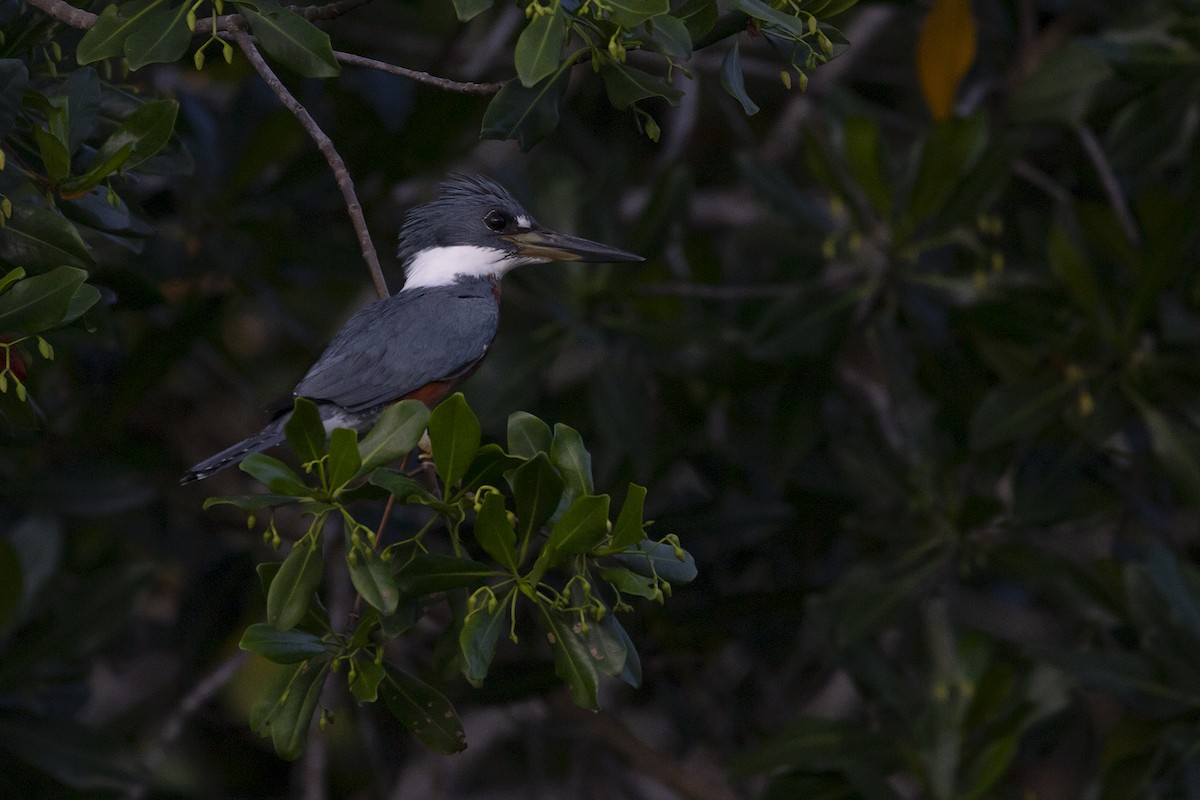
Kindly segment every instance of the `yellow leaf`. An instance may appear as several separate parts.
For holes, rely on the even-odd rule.
[[[970,6],[970,0],[933,0],[918,38],[916,56],[918,77],[925,100],[935,121],[950,117],[958,86],[973,62],[976,49],[976,29]]]

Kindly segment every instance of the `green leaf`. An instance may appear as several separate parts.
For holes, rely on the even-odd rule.
[[[273,662],[283,664],[304,661],[325,652],[325,646],[319,637],[312,633],[298,630],[281,631],[267,624],[255,623],[246,630],[239,643],[240,649],[256,653]]]
[[[617,617],[615,613],[610,610],[598,624],[608,632],[609,636],[620,642],[623,646],[625,651],[625,657],[620,671],[617,677],[634,688],[640,687],[642,682],[642,669],[639,656],[631,638]]]
[[[307,398],[295,397],[292,414],[284,425],[284,433],[289,446],[299,459],[303,466],[320,460],[325,454],[326,432],[316,404]]]
[[[94,159],[89,167],[83,174],[69,179],[63,184],[62,189],[64,196],[77,196],[85,194],[98,185],[116,171],[128,160],[134,149],[134,144],[130,141],[116,151],[109,154],[105,160]]]
[[[25,278],[27,273],[25,269],[20,267],[15,267],[0,278],[0,295],[12,284]]]
[[[63,325],[69,324],[79,318],[96,304],[102,298],[99,290],[93,285],[85,283],[77,288],[69,303],[67,312],[61,321]]]
[[[167,63],[176,61],[184,55],[192,38],[192,33],[188,27],[185,18],[193,3],[185,1],[173,9],[161,7],[139,19],[125,40],[124,49],[130,69],[135,70],[152,63]]]
[[[101,92],[100,77],[93,67],[84,67],[71,72],[60,88],[58,93],[67,100],[68,131],[64,141],[68,153],[76,153],[84,141],[96,133],[100,110]]]
[[[612,549],[617,550],[622,550],[637,544],[644,538],[643,527],[644,502],[647,492],[646,488],[636,484],[630,483],[624,503],[613,530]]]
[[[0,59],[0,138],[6,137],[21,111],[22,98],[28,86],[28,69],[21,59]]]
[[[144,19],[165,0],[135,0],[119,6],[111,5],[104,8],[94,24],[85,34],[76,49],[76,59],[81,66],[105,58],[117,58],[126,54],[124,48],[126,40]]]
[[[914,226],[932,218],[943,209],[946,201],[960,182],[960,178],[975,164],[986,151],[988,132],[985,119],[981,114],[966,118],[949,118],[938,123],[926,139],[921,150],[918,169],[913,183],[904,217],[908,225]]]
[[[543,552],[545,563],[549,566],[559,563],[563,556],[586,553],[598,544],[608,533],[608,512],[610,497],[606,495],[584,495],[575,500],[553,526]]]
[[[1114,75],[1113,69],[1105,58],[1095,49],[1077,40],[1071,40],[1043,60],[1037,70],[1014,91],[1007,106],[1016,123],[1055,121],[1074,126],[1082,123],[1099,91]]]
[[[561,423],[555,425],[553,441],[550,450],[550,460],[559,472],[565,484],[565,492],[559,507],[565,507],[581,496],[594,493],[591,458],[578,432],[572,428]]]
[[[327,612],[321,603],[319,596],[314,596],[313,600],[306,615],[297,626],[303,630],[333,632]],[[263,562],[255,566],[264,600],[269,595],[271,585],[282,566],[282,562]]]
[[[1067,398],[1073,387],[1069,381],[1047,379],[997,385],[983,397],[970,418],[970,446],[975,450],[984,450],[1013,441],[1031,440],[1062,413]]]
[[[348,566],[351,580],[356,590],[368,604],[377,609],[384,615],[391,615],[397,610],[400,594],[396,579],[390,569],[370,547],[360,547],[350,550],[355,559],[348,559]]]
[[[14,205],[12,217],[6,220],[0,240],[0,257],[12,264],[20,264],[31,273],[41,272],[63,265],[85,269],[94,266],[95,262],[75,227],[60,214],[53,210]]]
[[[626,109],[635,102],[652,97],[662,97],[675,106],[683,96],[683,92],[675,88],[659,77],[627,65],[609,61],[602,67],[601,74],[610,102],[618,109]]]
[[[623,567],[604,567],[599,570],[600,577],[622,593],[638,596],[649,599],[657,599],[659,595],[655,580],[651,577],[639,574]]]
[[[416,556],[397,573],[397,583],[401,591],[406,595],[420,596],[461,587],[477,587],[489,578],[501,575],[494,569],[474,560],[433,554],[421,554]]]
[[[236,3],[263,49],[285,66],[306,77],[320,78],[337,76],[341,71],[334,55],[329,36],[310,22],[297,14],[272,3],[256,0],[257,10],[250,8],[248,4]]]
[[[759,112],[759,107],[748,95],[745,88],[744,78],[740,61],[740,54],[739,43],[735,40],[733,47],[727,51],[720,68],[720,82],[725,91],[740,102],[746,115],[751,116]]]
[[[505,568],[515,573],[517,569],[516,532],[507,517],[503,495],[488,492],[476,517],[474,533],[476,539],[488,555]]]
[[[33,130],[35,140],[38,146],[40,156],[46,171],[46,175],[52,183],[57,184],[65,180],[70,174],[71,160],[64,144],[55,135],[36,125]]]
[[[357,431],[346,428],[334,428],[330,435],[329,458],[329,486],[331,491],[336,492],[343,488],[358,475],[361,465],[358,442]]]
[[[464,22],[468,21],[484,11],[492,7],[494,0],[453,0],[453,4],[459,21]]]
[[[623,674],[627,656],[627,648],[625,642],[610,628],[590,619],[587,628],[581,633],[587,648],[588,653],[599,672],[614,677],[619,677]],[[606,616],[612,616],[611,610]]]
[[[467,680],[474,686],[478,688],[482,683],[492,662],[501,633],[507,630],[509,625],[509,605],[515,601],[516,590],[512,589],[499,599],[494,608],[480,607],[471,612],[467,617],[459,634],[459,643],[462,655],[462,671]]]
[[[609,11],[611,20],[617,25],[627,29],[632,28],[653,17],[669,13],[669,0],[606,0],[603,7]]]
[[[437,406],[431,414],[428,426],[433,458],[438,472],[449,496],[451,489],[465,474],[480,444],[481,434],[480,424],[461,393],[456,392]]]
[[[58,326],[67,314],[72,297],[87,278],[87,273],[73,267],[63,266],[46,273],[26,278],[13,284],[10,289],[0,296],[0,330],[9,333],[37,333]]]
[[[509,455],[498,445],[494,443],[488,443],[481,446],[477,451],[467,471],[462,480],[462,486],[464,490],[474,489],[485,485],[496,486],[502,481],[506,473],[514,469],[523,463],[523,459]]]
[[[507,425],[508,452],[512,455],[524,458],[533,458],[540,452],[549,453],[553,438],[550,427],[539,418],[526,412],[517,411],[510,415]]]
[[[552,648],[556,673],[569,687],[572,700],[581,707],[593,710],[599,709],[597,694],[599,679],[596,661],[592,658],[585,641],[571,629],[573,620],[566,619],[556,611],[538,603],[543,632]]]
[[[527,26],[518,39],[515,49],[514,57],[517,74],[524,87],[531,87],[554,72],[559,67],[559,58],[566,31],[565,16],[553,10],[549,13],[539,15]]]
[[[633,572],[648,577],[655,575],[670,582],[683,584],[691,581],[697,576],[697,569],[693,557],[685,551],[680,554],[669,544],[643,540],[636,549],[636,553],[629,553],[615,556],[616,560]]]
[[[758,20],[780,28],[788,34],[798,38],[807,35],[807,25],[806,21],[792,15],[776,9],[761,0],[733,0],[732,7],[745,13]]]
[[[1139,409],[1150,435],[1153,452],[1165,470],[1172,483],[1183,498],[1194,507],[1200,507],[1200,437],[1181,420],[1173,419],[1147,403],[1139,402]]]
[[[267,597],[267,622],[277,630],[288,630],[296,626],[305,616],[324,575],[324,566],[321,542],[322,536],[306,536],[298,541],[285,559],[271,582]]]
[[[361,654],[353,659],[353,673],[349,684],[352,695],[360,702],[373,702],[377,699],[379,692],[379,687],[385,675],[384,665],[377,663],[371,658],[365,657]]]
[[[261,453],[254,453],[244,459],[240,464],[240,469],[268,487],[272,493],[290,495],[298,497],[309,497],[313,492],[296,474],[293,470],[281,461]]]
[[[847,165],[853,177],[871,203],[880,218],[887,219],[891,214],[892,192],[884,173],[885,157],[879,125],[875,120],[867,117],[854,117],[845,121],[843,129]]]
[[[556,128],[559,121],[559,106],[568,86],[569,71],[562,68],[557,72],[547,77],[532,87],[525,88],[517,78],[507,82],[491,101],[484,113],[480,134],[481,138],[516,140],[522,151],[528,151]]]
[[[683,60],[690,58],[693,50],[692,37],[685,22],[675,16],[668,16],[664,15],[656,17],[647,23],[648,36],[646,43],[649,49]]]
[[[400,502],[407,502],[410,498],[417,497],[422,501],[428,503],[438,502],[436,498],[418,481],[407,475],[383,468],[379,468],[374,471],[369,479],[371,484],[378,486],[388,491]]]
[[[987,796],[990,791],[1007,772],[1018,752],[1020,741],[1019,733],[1014,731],[987,742],[972,765],[966,791],[963,796],[964,800],[974,800]]]
[[[19,582],[21,588],[20,603],[17,610],[18,620],[23,621],[30,611],[35,610],[39,592],[54,575],[61,563],[63,550],[63,533],[61,521],[56,517],[44,514],[34,514],[25,517],[9,527],[7,543],[11,545],[19,562],[21,575]]]
[[[205,500],[202,507],[205,510],[218,505],[231,505],[243,511],[256,511],[266,508],[298,503],[302,500],[292,495],[266,493],[262,494],[218,497],[210,497]]]
[[[1050,265],[1054,274],[1061,282],[1076,305],[1087,313],[1105,335],[1112,336],[1115,331],[1113,320],[1103,296],[1092,259],[1083,253],[1060,224],[1056,224],[1049,232],[1047,247]]]
[[[0,538],[0,633],[4,632],[16,619],[21,604],[25,582],[21,563],[13,544]]]
[[[411,399],[401,401],[390,406],[382,413],[373,427],[359,443],[359,453],[362,463],[359,474],[365,474],[406,456],[416,447],[426,429],[430,414],[426,405],[419,400]]]
[[[172,100],[158,100],[142,104],[126,117],[100,147],[95,157],[95,162],[104,162],[131,143],[133,148],[123,165],[123,169],[130,170],[146,161],[163,149],[170,140],[174,130],[179,104]]]
[[[523,562],[529,543],[538,533],[557,509],[563,493],[564,484],[544,451],[539,451],[527,462],[512,472],[510,480],[514,495],[517,519],[517,535],[519,542],[519,563]],[[545,431],[549,439],[549,428]]]
[[[466,739],[462,724],[452,704],[436,689],[391,665],[386,663],[384,681],[378,688],[389,711],[427,746],[437,752],[447,754],[459,752],[466,747]]]
[[[717,21],[719,14],[716,0],[685,0],[673,13],[674,17],[682,21],[693,40],[697,39],[710,31]],[[654,24],[658,24],[659,20],[655,20]]]
[[[287,760],[295,760],[303,751],[308,739],[308,732],[331,664],[326,658],[316,658],[294,665],[283,665],[251,712],[251,725],[259,734],[271,736],[277,755]]]
[[[1192,635],[1196,640],[1200,640],[1200,589],[1197,585],[1195,568],[1182,563],[1171,551],[1158,540],[1152,538],[1146,544],[1147,571],[1157,591],[1166,602],[1172,620]]]

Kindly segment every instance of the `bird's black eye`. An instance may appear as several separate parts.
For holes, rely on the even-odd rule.
[[[493,232],[500,232],[507,228],[511,223],[511,218],[502,211],[492,210],[483,219],[485,225]]]

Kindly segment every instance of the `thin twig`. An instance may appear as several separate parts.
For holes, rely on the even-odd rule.
[[[393,74],[444,90],[468,94],[493,95],[500,91],[504,84],[500,83],[486,83],[460,82],[432,75],[428,73],[399,66],[350,53],[334,51],[334,55],[338,61],[351,65],[365,67]]]
[[[208,700],[229,683],[250,656],[249,652],[239,650],[224,660],[196,684],[167,719],[143,760],[146,771],[146,781],[130,789],[125,800],[139,800],[145,796],[148,790],[148,784],[156,768],[162,763],[170,748],[180,736],[188,718],[197,712]]]
[[[1085,124],[1081,124],[1075,129],[1098,175],[1124,233],[1129,242],[1135,245],[1140,242],[1140,232],[1115,174],[1094,132]]]
[[[239,26],[231,31],[235,40],[255,70],[288,110],[293,114],[316,144],[332,170],[338,187],[342,194],[353,226],[357,235],[362,253],[378,295],[383,300],[390,295],[356,192],[353,181],[345,164],[332,142],[301,103],[291,94],[267,64],[249,34]]]

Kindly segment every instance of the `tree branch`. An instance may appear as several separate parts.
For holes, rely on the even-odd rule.
[[[379,298],[383,299],[389,297],[389,291],[358,199],[353,181],[345,164],[332,142],[301,103],[292,95],[266,63],[250,35],[239,26],[231,31],[235,40],[255,70],[288,110],[293,114],[316,144],[332,170],[338,187],[342,194],[364,258]]]
[[[98,15],[72,6],[64,0],[25,0],[32,6],[38,9],[52,18],[71,27],[82,29],[90,29],[98,19]]]
[[[337,60],[347,64],[369,68],[393,74],[444,90],[469,94],[484,95],[494,95],[502,89],[503,83],[486,83],[460,82],[432,75],[428,73],[399,66],[350,53],[333,51]]]

